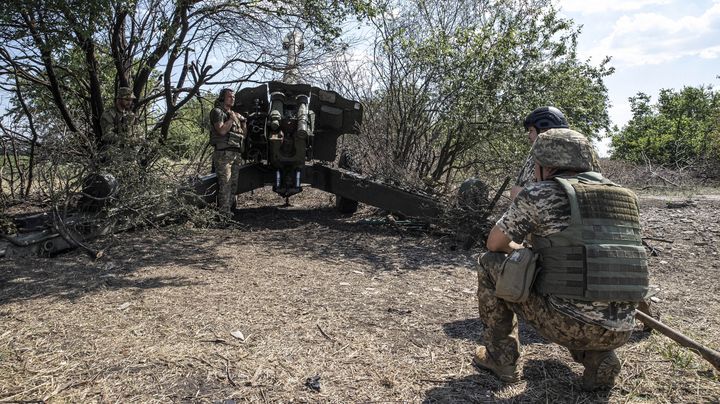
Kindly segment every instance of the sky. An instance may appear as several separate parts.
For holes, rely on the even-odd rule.
[[[686,86],[712,85],[716,89],[720,89],[720,30],[720,0],[555,0],[562,16],[572,19],[583,28],[577,44],[580,59],[589,59],[597,65],[605,56],[611,56],[611,64],[615,69],[615,73],[605,79],[611,105],[609,111],[612,122],[622,128],[632,116],[628,98],[640,92],[648,93],[655,102],[660,89],[672,89],[679,90]],[[597,146],[601,155],[607,155],[608,149],[606,140]]]

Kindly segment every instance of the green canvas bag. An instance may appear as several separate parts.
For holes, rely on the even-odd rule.
[[[537,270],[536,263],[538,255],[528,248],[521,248],[513,251],[505,260],[502,265],[501,270],[495,285],[495,293],[496,297],[510,302],[519,303],[525,302],[528,298],[537,274]]]

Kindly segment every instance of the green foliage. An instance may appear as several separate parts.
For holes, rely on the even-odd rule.
[[[669,361],[675,369],[691,369],[698,368],[698,364],[696,360],[696,355],[687,348],[680,346],[673,341],[663,340],[665,341],[658,341],[658,343],[655,347],[656,351],[664,358]]]
[[[626,160],[644,164],[648,163],[673,168],[704,168],[707,163],[717,160],[720,155],[720,92],[715,91],[709,86],[686,87],[679,91],[668,89],[661,90],[657,102],[653,104],[649,95],[640,93],[630,99],[633,116],[626,126],[612,135],[613,158]]]
[[[319,43],[329,44],[342,34],[342,27],[337,23],[343,21],[349,16],[356,16],[359,20],[367,16],[371,16],[376,14],[377,10],[372,0],[304,0],[298,3],[303,16],[308,24],[309,28],[317,32]],[[279,8],[283,10],[284,6],[280,3]]]
[[[213,100],[212,95],[210,95],[210,100],[203,101],[201,98],[196,98],[186,104],[186,106],[174,117],[170,127],[168,138],[165,142],[165,154],[174,160],[185,159],[197,155],[208,142],[209,130],[208,119]]]
[[[529,149],[521,122],[526,114],[538,106],[553,105],[564,111],[572,127],[591,137],[598,137],[599,130],[608,129],[607,92],[603,79],[613,72],[606,60],[595,66],[576,58],[576,40],[579,30],[568,20],[560,18],[550,1],[517,2],[504,0],[457,1],[397,0],[387,5],[387,10],[399,10],[394,15],[384,14],[374,20],[379,36],[376,51],[375,71],[381,78],[367,105],[364,135],[373,140],[366,142],[379,153],[390,153],[389,164],[401,168],[418,176],[447,184],[466,176],[501,177],[515,170]]]
[[[102,0],[87,2],[76,0],[8,0],[0,4],[0,91],[9,92],[11,101],[7,113],[0,116],[0,120],[13,131],[8,136],[14,141],[0,144],[2,152],[30,154],[27,173],[17,171],[11,174],[20,177],[13,188],[29,189],[34,182],[33,169],[42,174],[54,169],[53,164],[89,164],[92,156],[107,142],[100,123],[103,110],[113,104],[117,86],[130,86],[137,98],[133,110],[140,120],[145,143],[139,168],[151,174],[153,161],[168,157],[185,161],[206,143],[207,134],[201,106],[197,99],[205,85],[235,86],[251,78],[271,76],[284,67],[281,42],[284,34],[295,28],[315,37],[306,44],[305,52],[319,54],[327,51],[340,34],[340,26],[348,16],[362,17],[374,14],[374,8],[369,0],[272,0],[261,2],[214,1],[210,0],[159,2],[151,0]],[[48,147],[63,156],[50,156]]]

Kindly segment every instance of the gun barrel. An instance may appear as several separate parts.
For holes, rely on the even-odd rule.
[[[646,325],[668,337],[682,346],[690,349],[696,352],[711,364],[720,372],[720,352],[714,350],[708,347],[704,346],[690,338],[642,312],[637,309],[635,317]]]

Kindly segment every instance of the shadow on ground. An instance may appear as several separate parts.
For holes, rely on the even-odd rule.
[[[465,319],[443,324],[443,330],[448,337],[455,339],[464,339],[476,342],[482,342],[482,333],[484,326],[481,320],[477,318]],[[541,336],[530,326],[521,319],[519,321],[519,336],[521,345],[540,344],[546,344],[549,342]]]
[[[0,306],[13,302],[52,297],[73,300],[87,294],[102,290],[116,290],[128,288],[141,289],[187,286],[194,283],[183,277],[167,276],[135,277],[136,272],[146,266],[169,261],[190,264],[206,260],[206,258],[180,246],[165,242],[157,243],[152,240],[138,238],[134,235],[129,235],[131,243],[122,242],[122,246],[115,246],[117,240],[114,235],[100,241],[112,254],[97,260],[91,260],[80,251],[76,250],[51,258],[26,257],[0,260]]]
[[[240,249],[251,243],[272,259],[275,254],[291,255],[304,259],[335,263],[342,262],[367,264],[376,271],[402,271],[418,269],[429,265],[441,267],[453,261],[468,260],[469,254],[458,254],[447,249],[429,249],[417,242],[430,234],[391,224],[368,224],[362,221],[367,215],[344,216],[331,207],[298,208],[293,207],[264,206],[237,210],[233,222],[224,228],[186,229],[181,226],[172,226],[113,235],[94,241],[93,248],[104,251],[104,258],[93,261],[86,257],[82,251],[76,250],[51,258],[21,258],[0,260],[0,306],[10,302],[49,297],[73,299],[100,289],[136,288],[140,289],[185,286],[195,283],[183,277],[168,277],[134,278],[133,274],[147,267],[176,265],[191,269],[214,270],[227,268],[229,262],[237,256],[235,248]]]
[[[529,360],[525,362],[523,368],[522,381],[514,385],[504,385],[491,374],[483,370],[476,370],[476,374],[457,379],[449,380],[443,385],[432,388],[426,392],[423,404],[501,403],[535,403],[539,402],[554,403],[575,403],[580,402],[603,403],[609,402],[610,392],[602,392],[588,393],[580,390],[578,381],[579,377],[567,365],[557,360]]]

